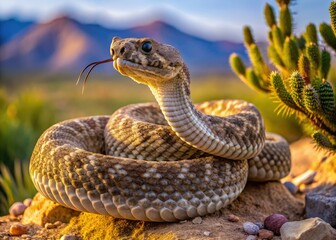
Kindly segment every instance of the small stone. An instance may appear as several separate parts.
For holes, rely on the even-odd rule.
[[[287,222],[283,225],[280,230],[282,240],[315,240],[319,239],[323,240],[336,239],[336,230],[331,227],[332,226],[319,218],[310,218],[300,221]]]
[[[255,225],[256,225],[260,228],[258,229],[264,229],[264,223],[262,222],[256,222]]]
[[[210,236],[211,232],[209,231],[205,231],[203,232],[204,236]]]
[[[257,240],[257,236],[253,235],[249,235],[246,239],[247,240]]]
[[[25,234],[21,235],[21,238],[24,239],[31,239],[32,237],[31,236],[27,234]]]
[[[46,223],[44,227],[47,229],[52,229],[56,227],[53,223]]]
[[[231,222],[238,222],[240,220],[239,217],[233,214],[229,214],[227,220]]]
[[[315,189],[307,194],[306,193],[305,202],[306,202],[305,206],[306,216],[307,218],[318,217],[322,219],[328,223],[333,227],[336,228],[336,185],[328,187],[320,187]],[[327,211],[325,210],[328,209]]]
[[[292,182],[294,185],[298,186],[302,184],[303,184],[307,185],[312,183],[313,182],[315,177],[317,173],[317,171],[309,169],[307,171],[301,174],[293,179]]]
[[[280,229],[283,224],[287,222],[288,222],[288,220],[284,215],[280,214],[273,214],[269,216],[264,220],[264,224],[265,228],[271,231],[276,235],[280,235]]]
[[[194,224],[201,224],[203,220],[202,219],[201,217],[197,217],[193,219],[192,222]]]
[[[246,222],[243,224],[243,228],[245,232],[251,235],[257,235],[259,231],[259,227],[253,223],[251,222]]]
[[[64,235],[59,239],[62,240],[79,240],[80,238],[75,235],[74,235],[66,234],[68,235]]]
[[[23,214],[27,207],[27,206],[20,202],[16,202],[10,207],[9,212],[10,214],[16,217],[21,215]]]
[[[25,206],[29,207],[31,205],[32,201],[32,199],[30,198],[28,198],[24,200],[23,203]]]
[[[274,235],[275,234],[271,231],[264,229],[262,229],[260,230],[258,235],[260,239],[265,240],[269,240],[273,239]]]
[[[61,221],[57,221],[53,224],[57,227],[58,227],[62,225],[63,223]]]
[[[10,228],[9,233],[10,231],[10,235],[15,236],[20,236],[27,233],[28,231],[27,227],[25,225],[18,223],[14,223]]]
[[[295,195],[299,190],[299,188],[291,182],[289,181],[284,182],[283,184],[292,195]]]

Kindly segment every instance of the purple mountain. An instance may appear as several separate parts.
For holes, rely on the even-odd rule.
[[[63,16],[46,23],[38,23],[22,22],[10,20],[0,22],[1,29],[0,56],[0,71],[8,72],[15,71],[58,71],[77,72],[90,62],[109,58],[109,48],[111,40],[113,36],[126,37],[150,37],[162,42],[170,44],[178,48],[191,71],[195,73],[207,73],[212,72],[221,73],[229,70],[228,60],[229,56],[232,52],[236,52],[246,57],[245,50],[243,44],[226,41],[211,41],[185,33],[172,26],[161,21],[157,21],[147,25],[121,30],[113,29],[109,29],[96,24],[84,24],[67,17]],[[110,71],[111,66],[100,66],[98,71]]]

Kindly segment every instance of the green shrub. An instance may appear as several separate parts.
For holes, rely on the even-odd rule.
[[[55,122],[55,116],[53,108],[48,105],[36,92],[31,92],[25,91],[12,99],[7,95],[4,89],[0,89],[0,205],[1,203],[0,212],[2,214],[8,211],[8,207],[14,202],[24,200],[24,198],[31,197],[35,190],[31,182],[29,175],[29,160],[35,144],[38,138],[44,130]]]
[[[45,129],[55,122],[55,116],[53,108],[48,105],[37,93],[25,91],[13,100],[8,97],[3,89],[0,89],[0,162],[4,163],[12,169],[14,160],[18,160],[27,161],[29,158],[37,139]]]
[[[27,198],[32,198],[36,192],[36,190],[33,184],[28,171],[29,167],[28,162],[22,163],[19,161],[14,161],[14,175],[7,166],[2,163],[0,165],[0,187],[2,190],[0,193],[0,215],[3,215],[7,213],[9,208],[14,202],[18,201],[22,201]]]

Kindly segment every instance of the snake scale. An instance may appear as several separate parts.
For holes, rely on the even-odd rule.
[[[114,69],[140,83],[148,85],[157,102],[131,105],[119,109],[111,116],[95,116],[64,121],[51,127],[42,134],[35,146],[30,163],[30,174],[37,189],[46,197],[62,205],[76,210],[108,215],[118,218],[159,222],[172,222],[210,214],[226,206],[239,196],[245,186],[247,179],[257,181],[277,180],[287,175],[290,169],[290,153],[288,143],[280,136],[270,133],[265,133],[263,119],[255,106],[242,100],[226,100],[207,102],[195,105],[190,100],[190,79],[188,70],[177,50],[173,47],[148,38],[132,38],[122,39],[114,36],[110,48]]]

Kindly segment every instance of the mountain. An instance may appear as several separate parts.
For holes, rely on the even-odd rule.
[[[0,21],[0,46],[4,44],[12,39],[20,32],[28,28],[34,24],[32,21],[22,21],[12,18],[13,19],[9,19]]]
[[[65,16],[63,16],[46,23],[28,24],[23,24],[21,28],[17,26],[12,32],[16,29],[18,33],[12,34],[13,38],[0,45],[0,65],[1,71],[53,71],[57,72],[62,71],[78,72],[86,65],[91,62],[109,58],[109,48],[111,40],[113,36],[126,37],[150,37],[162,42],[170,44],[178,48],[182,56],[192,72],[196,73],[219,72],[223,72],[229,70],[228,59],[230,53],[236,52],[246,57],[246,53],[242,44],[225,41],[211,41],[185,33],[170,25],[161,21],[157,21],[150,24],[127,29],[109,29],[96,24],[83,24],[78,21]],[[110,65],[97,67],[98,71],[107,71],[112,72]],[[1,26],[7,29],[6,25],[10,23],[2,21]]]

